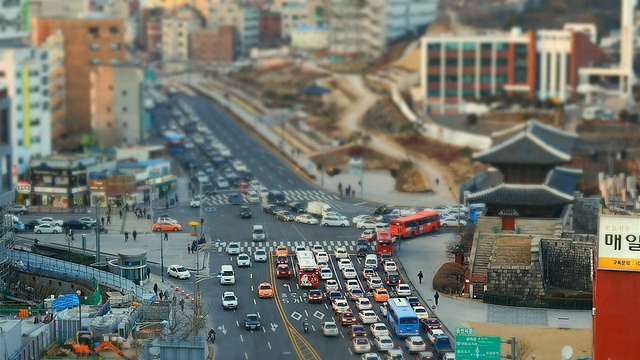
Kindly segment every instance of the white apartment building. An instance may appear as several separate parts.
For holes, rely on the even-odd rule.
[[[330,0],[330,19],[331,31],[330,40],[331,44],[330,51],[334,60],[361,56],[367,58],[376,58],[384,54],[390,43],[408,34],[417,34],[438,17],[437,0],[364,0],[359,3],[348,0]]]
[[[0,83],[5,83],[11,102],[10,112],[11,128],[12,163],[16,165],[17,174],[14,174],[14,183],[17,182],[17,175],[23,174],[28,170],[31,158],[51,155],[51,134],[50,111],[48,51],[43,48],[39,49],[28,46],[18,41],[6,41],[0,44]]]
[[[201,28],[202,21],[196,13],[186,8],[177,10],[174,14],[169,14],[162,19],[162,57],[164,61],[169,61],[185,62],[189,59],[188,44],[189,33]]]
[[[236,3],[228,2],[221,2],[217,3],[211,3],[209,9],[209,14],[207,23],[207,27],[214,29],[223,25],[234,26],[238,33],[240,44],[238,56],[248,56],[251,48],[259,45],[259,9],[252,7],[245,7]]]

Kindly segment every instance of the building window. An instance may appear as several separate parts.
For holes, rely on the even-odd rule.
[[[109,29],[109,32],[112,34],[119,34],[120,32],[120,31],[119,27],[115,26],[111,26]]]
[[[481,46],[481,50],[491,50],[492,46],[491,43],[482,43]]]
[[[111,49],[114,50],[120,50],[121,46],[121,44],[116,42],[112,42],[110,46]]]
[[[486,74],[482,74],[480,77],[480,82],[484,84],[490,84],[492,79],[491,76],[491,75]]]
[[[23,157],[19,157],[18,160],[18,164],[22,165],[25,162]]]
[[[32,141],[32,143],[37,144],[39,144],[41,142],[41,138],[39,137],[35,137],[31,139]]]
[[[124,112],[127,112],[128,110],[128,109],[126,106],[122,108],[123,113]]]
[[[90,49],[93,50],[99,50],[100,48],[100,44],[95,43],[91,43],[89,46]]]
[[[440,76],[438,75],[429,75],[428,78],[428,82],[431,83],[438,83],[440,80]]]
[[[463,66],[474,66],[475,64],[475,58],[463,58]]]
[[[458,76],[456,75],[446,75],[445,79],[447,79],[444,81],[449,82],[456,83],[458,80]]]
[[[48,110],[49,108],[49,103],[47,102],[43,102],[43,108],[44,110]]]
[[[100,32],[98,27],[89,27],[88,32],[89,30],[89,34],[93,36],[95,38],[99,38],[100,36]]]
[[[507,81],[507,75],[505,74],[500,74],[496,75],[496,83],[501,84],[506,83]]]
[[[20,71],[16,71],[16,78],[21,78],[22,76],[22,72]]]
[[[110,123],[109,121],[107,124],[107,128],[108,126],[110,128],[112,125],[111,121]]]
[[[440,91],[438,90],[428,90],[428,97],[439,97],[440,95]]]
[[[115,65],[120,64],[121,60],[120,62],[120,59],[116,58],[112,58],[110,61],[111,64]]]
[[[126,143],[128,142],[128,138],[124,137],[123,138],[123,142]]]
[[[500,66],[507,66],[508,64],[508,59],[506,58],[497,58],[496,61],[497,65]]]
[[[456,66],[458,63],[458,58],[446,58],[446,66]]]
[[[122,90],[122,95],[125,96],[127,95],[127,91],[126,90]]]
[[[18,95],[22,94],[22,89],[20,88],[16,88],[16,95]]]
[[[17,145],[21,147],[22,145],[23,147],[23,141],[22,139],[18,139],[17,144]]]
[[[125,122],[123,122],[122,125],[123,128],[126,128],[127,127],[127,123]]]
[[[0,71],[0,78],[4,78],[6,75],[5,71]]]
[[[459,44],[457,43],[446,43],[445,45],[445,49],[448,50],[458,50]]]
[[[481,58],[481,66],[491,66],[492,64],[492,59],[490,58]]]
[[[100,59],[96,58],[92,58],[91,60],[91,64],[96,65],[100,64]]]
[[[38,126],[40,125],[40,121],[39,119],[35,119],[30,122],[31,126]]]
[[[464,74],[463,77],[463,83],[467,84],[475,82],[474,81],[475,76],[472,74]]]
[[[107,107],[106,110],[109,114],[111,111],[111,107]]]
[[[16,108],[18,112],[22,112],[22,105],[17,105]]]

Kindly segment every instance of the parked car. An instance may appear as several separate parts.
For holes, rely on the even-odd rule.
[[[18,214],[23,215],[29,213],[27,206],[19,204],[14,204],[9,208],[9,212],[13,214]]]
[[[35,220],[31,220],[25,223],[24,224],[26,230],[34,230],[35,226],[36,226],[41,224],[39,220],[37,220],[33,219]]]
[[[63,231],[61,226],[45,223],[44,223],[34,227],[34,232],[38,234],[45,233],[51,233],[55,234],[62,233],[62,230]]]
[[[64,221],[62,220],[56,220],[51,217],[42,217],[44,218],[40,218],[39,220],[41,224],[50,224],[56,226],[63,227],[64,225]]]
[[[91,225],[89,225],[79,221],[80,220],[78,220],[73,219],[66,222],[66,227],[70,229],[79,230],[83,230],[90,229],[91,227]]]

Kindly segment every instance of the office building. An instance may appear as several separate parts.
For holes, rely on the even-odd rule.
[[[64,59],[65,55],[64,50],[64,38],[62,32],[59,31],[48,37],[41,46],[48,51],[48,56],[49,80],[48,88],[50,100],[49,107],[50,114],[52,150],[57,151],[65,151],[68,137],[67,131],[66,96],[65,84],[66,78],[65,74]]]
[[[207,22],[207,27],[215,29],[219,26],[226,25],[234,26],[237,31],[238,37],[240,41],[240,45],[235,56],[248,55],[251,48],[259,45],[259,25],[260,13],[258,8],[243,6],[236,3],[224,3],[212,3],[209,9],[209,16]]]
[[[151,59],[161,59],[162,43],[162,19],[164,15],[164,11],[163,8],[142,8],[140,14],[140,30],[139,28],[137,43],[140,49],[147,52]]]
[[[508,32],[484,32],[477,34],[430,34],[423,37],[421,43],[421,92],[424,97],[424,111],[435,114],[456,113],[462,112],[466,100],[478,99],[495,94],[520,94],[531,99],[548,100],[563,102],[575,98],[578,84],[578,68],[604,63],[609,60],[600,49],[589,41],[589,34],[567,30],[543,30],[523,32],[517,27]]]
[[[280,42],[282,37],[281,34],[281,14],[275,11],[261,10],[259,17],[259,37],[261,46],[268,47],[272,47],[277,46]]]
[[[32,19],[31,38],[34,45],[39,46],[50,36],[61,30],[64,37],[64,43],[67,107],[67,134],[76,136],[67,141],[76,147],[80,147],[80,135],[92,132],[91,121],[91,104],[90,100],[91,88],[90,74],[95,67],[106,64],[120,64],[124,59],[124,24],[123,19],[104,14],[85,14],[80,17],[72,18],[36,18]]]
[[[236,34],[236,29],[232,26],[223,25],[215,29],[201,29],[191,33],[189,38],[190,56],[190,60],[198,63],[209,64],[216,62],[225,63],[230,63],[234,61],[235,48],[238,44],[238,40]]]

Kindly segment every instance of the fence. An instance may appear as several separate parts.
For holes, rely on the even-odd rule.
[[[27,360],[36,359],[40,358],[41,352],[48,347],[51,343],[55,342],[54,322],[47,324],[42,323],[37,329],[38,330],[42,329],[39,334],[34,337],[34,338],[21,348],[20,353],[14,357],[10,357],[9,359],[16,360]]]
[[[524,298],[504,295],[492,294],[484,292],[483,303],[507,306],[521,307],[540,308],[575,310],[591,310],[593,306],[593,302],[592,299],[551,298]]]
[[[62,276],[69,280],[82,280],[93,281],[94,278],[99,284],[130,294],[135,297],[147,301],[155,301],[155,295],[152,291],[148,290],[141,286],[135,284],[133,281],[112,273],[90,267],[36,254],[14,250],[9,250],[9,257],[17,266],[21,270],[29,272],[38,275],[49,275],[52,273]]]

